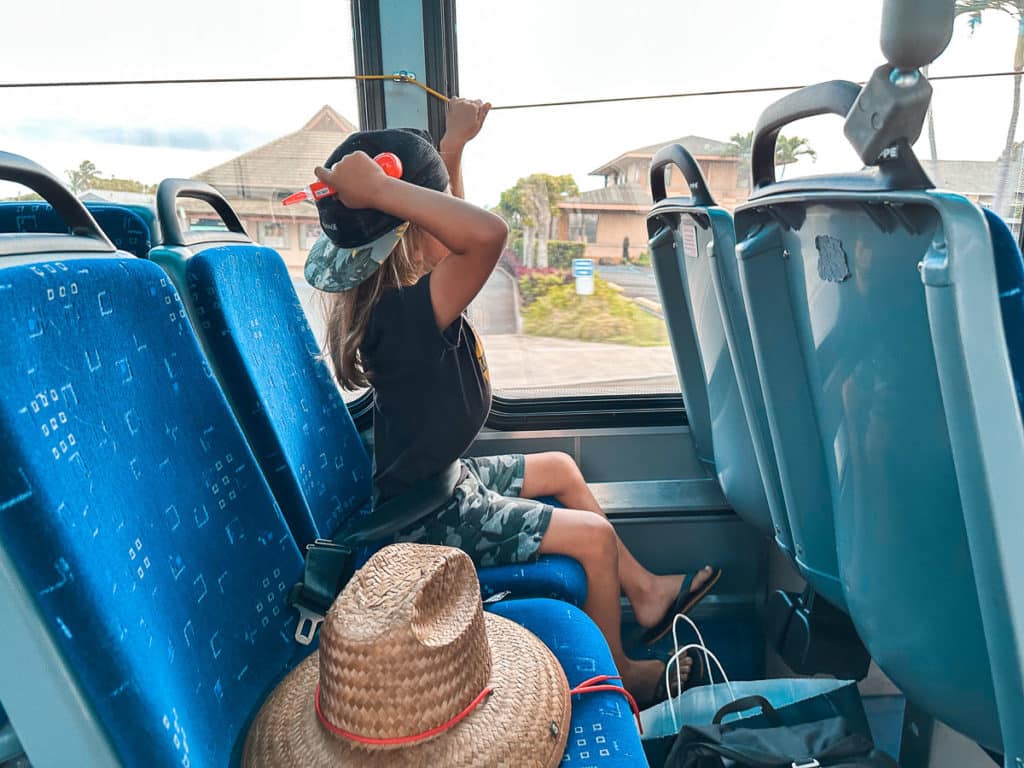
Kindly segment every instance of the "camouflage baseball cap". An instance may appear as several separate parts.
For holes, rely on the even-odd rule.
[[[405,222],[368,244],[352,248],[346,248],[335,244],[325,234],[321,234],[308,255],[304,271],[305,280],[312,286],[324,292],[343,292],[356,287],[373,274],[394,249],[409,225]]]
[[[407,222],[376,209],[353,209],[346,207],[336,196],[332,195],[317,202],[322,234],[309,253],[304,272],[306,280],[314,287],[327,292],[342,292],[357,286],[375,272],[393,250],[407,227]],[[332,153],[324,165],[330,168],[343,157],[361,150],[372,157],[384,152],[396,153],[403,165],[403,181],[439,191],[445,190],[449,182],[447,169],[426,132],[413,129],[387,129],[352,133]]]

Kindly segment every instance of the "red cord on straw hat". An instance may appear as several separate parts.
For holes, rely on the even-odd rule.
[[[621,680],[621,676],[599,675],[584,681],[569,691],[570,695],[609,691],[618,693],[625,696],[636,719],[640,734],[643,735],[643,730],[640,718],[639,708],[633,696],[623,687],[606,683],[613,680]]]
[[[363,736],[351,733],[340,728],[331,723],[322,712],[320,702],[320,687],[318,683],[315,693],[315,709],[321,724],[334,734],[358,743],[377,746],[390,746],[412,744],[432,737],[450,729],[471,714],[494,690],[490,687],[484,688],[478,695],[464,710],[448,721],[436,727],[418,734],[403,737],[383,738],[376,738]]]

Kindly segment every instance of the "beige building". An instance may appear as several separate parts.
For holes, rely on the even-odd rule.
[[[649,165],[655,153],[665,145],[679,143],[688,149],[701,166],[712,194],[719,205],[731,210],[747,197],[746,176],[741,177],[740,157],[728,154],[729,143],[697,136],[686,137],[628,151],[599,167],[589,175],[604,177],[604,188],[582,193],[559,204],[561,214],[556,222],[554,235],[557,239],[587,243],[586,256],[605,263],[618,263],[622,261],[627,238],[630,258],[634,259],[647,250],[646,215],[652,204],[649,179]],[[688,186],[677,168],[671,167],[667,173],[668,195],[688,195]]]
[[[230,203],[253,240],[277,250],[292,270],[301,271],[308,251],[321,232],[315,205],[306,202],[286,207],[281,204],[283,197],[315,181],[313,168],[324,163],[332,151],[357,127],[328,106],[324,106],[300,129],[199,174],[193,178],[209,183],[218,189]],[[200,227],[220,220],[205,203],[185,199],[181,205],[190,227]]]

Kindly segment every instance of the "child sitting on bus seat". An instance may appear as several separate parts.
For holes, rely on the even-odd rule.
[[[665,698],[664,662],[627,658],[620,637],[620,589],[626,593],[639,624],[649,629],[646,639],[652,643],[669,631],[673,617],[692,608],[713,587],[721,572],[707,568],[691,575],[655,575],[640,565],[622,543],[593,496],[573,459],[561,452],[459,459],[474,441],[490,410],[491,384],[481,341],[464,314],[494,269],[509,233],[504,220],[463,200],[462,148],[479,133],[491,105],[455,98],[449,105],[446,130],[438,151],[420,131],[393,129],[353,133],[314,173],[337,192],[317,203],[324,234],[311,250],[305,274],[312,286],[330,293],[325,350],[343,387],[354,389],[372,385],[374,392],[374,489],[376,503],[393,499],[460,460],[459,479],[449,502],[398,535],[395,540],[452,545],[467,551],[478,567],[532,561],[541,553],[569,555],[586,570],[588,593],[584,609],[603,631],[627,689],[645,706]],[[402,179],[388,177],[372,158],[383,152],[396,153],[403,167]],[[566,508],[554,508],[533,498],[553,496]],[[683,659],[682,673],[690,673],[691,660]]]

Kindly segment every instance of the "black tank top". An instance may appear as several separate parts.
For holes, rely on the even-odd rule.
[[[386,291],[371,314],[360,352],[374,390],[374,481],[377,501],[384,501],[404,493],[424,479],[441,471],[468,449],[486,420],[491,404],[490,378],[481,342],[464,315],[442,332],[437,328],[432,307],[428,274],[411,287]]]

